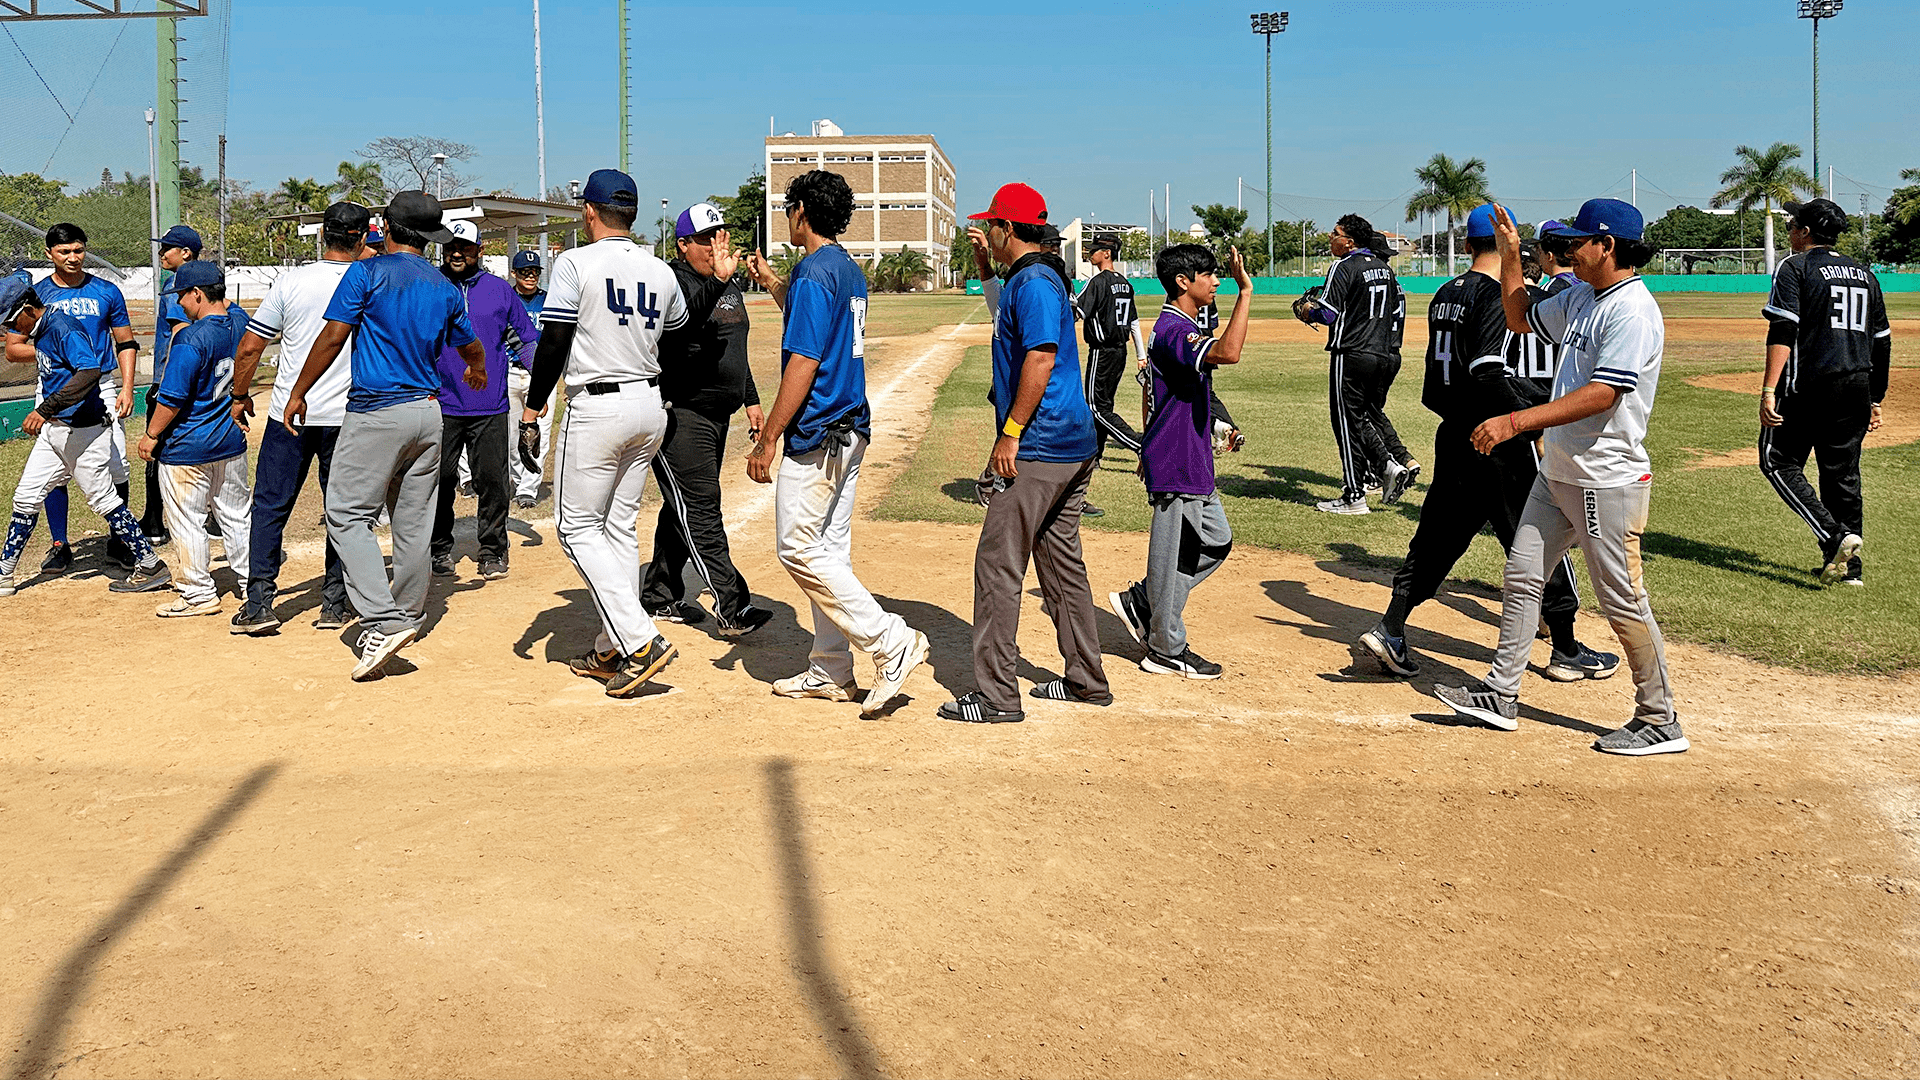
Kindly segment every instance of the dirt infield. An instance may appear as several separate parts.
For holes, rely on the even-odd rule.
[[[295,553],[279,637],[230,639],[223,620],[156,621],[146,600],[107,596],[99,578],[49,582],[3,603],[16,654],[0,698],[9,726],[0,789],[0,974],[14,1075],[1327,1075],[1897,1075],[1916,1071],[1920,681],[1807,679],[1681,645],[1670,651],[1691,753],[1652,761],[1605,758],[1587,744],[1629,713],[1627,678],[1568,688],[1529,678],[1520,732],[1456,725],[1428,694],[1433,678],[1480,674],[1490,654],[1498,597],[1451,591],[1418,613],[1411,639],[1429,674],[1407,685],[1348,670],[1347,646],[1386,601],[1379,574],[1242,549],[1192,599],[1195,645],[1229,672],[1204,685],[1145,675],[1117,619],[1101,626],[1117,703],[1105,710],[1034,702],[1027,724],[980,728],[935,720],[936,703],[970,687],[971,531],[950,526],[863,521],[855,561],[866,583],[933,640],[933,657],[890,716],[861,722],[855,706],[773,699],[765,684],[805,665],[799,594],[773,560],[764,492],[734,477],[728,491],[741,569],[778,618],[744,643],[670,626],[683,651],[661,696],[620,704],[555,661],[587,647],[595,617],[547,522],[518,537],[508,580],[435,582],[428,634],[386,680],[352,685],[343,635],[313,632],[318,553]],[[878,429],[861,490],[869,507],[913,445],[933,390],[980,329],[896,338],[871,350]],[[1121,588],[1144,563],[1143,536],[1089,534],[1095,588]],[[1035,598],[1020,633],[1032,675],[1050,677],[1057,658]]]
[[[1920,441],[1920,412],[1916,412],[1913,403],[1920,399],[1920,368],[1894,368],[1889,371],[1888,403],[1881,427],[1867,436],[1862,446],[1867,449],[1894,446]],[[1755,376],[1750,373],[1727,373],[1695,377],[1688,380],[1689,385],[1738,393],[1753,399],[1756,418],[1758,407]],[[1736,451],[1716,453],[1698,452],[1699,456],[1686,467],[1693,468],[1739,467],[1758,468],[1758,445]]]

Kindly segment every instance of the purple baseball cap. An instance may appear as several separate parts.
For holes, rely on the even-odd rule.
[[[690,238],[713,230],[725,228],[726,224],[723,212],[711,203],[701,202],[691,206],[681,213],[676,221],[675,236],[679,239]]]

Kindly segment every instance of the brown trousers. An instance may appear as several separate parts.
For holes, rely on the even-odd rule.
[[[1097,459],[1076,463],[1018,461],[1018,477],[991,498],[975,555],[974,668],[977,687],[991,706],[1002,711],[1022,711],[1016,673],[1019,654],[1016,638],[1026,571],[1031,560],[1042,592],[1043,608],[1053,619],[1067,683],[1082,694],[1106,694],[1109,689],[1101,658],[1096,614],[1080,539],[1080,521],[1086,493]]]

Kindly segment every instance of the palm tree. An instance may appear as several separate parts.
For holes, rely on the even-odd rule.
[[[1406,220],[1412,222],[1419,213],[1444,213],[1446,217],[1449,252],[1448,275],[1455,271],[1455,238],[1452,231],[1455,217],[1464,217],[1489,198],[1485,162],[1477,157],[1457,163],[1444,153],[1436,153],[1426,164],[1415,170],[1416,177],[1427,189],[1407,202]]]
[[[339,198],[371,206],[385,201],[385,185],[378,163],[366,162],[358,164],[343,161],[338,165],[336,182],[334,188]]]
[[[312,178],[304,180],[290,177],[282,182],[277,193],[278,197],[292,207],[299,210],[315,210],[324,208],[330,193],[330,187]]]
[[[1775,270],[1775,244],[1772,208],[1775,203],[1791,200],[1798,193],[1811,193],[1817,190],[1816,182],[1806,171],[1790,163],[1801,156],[1801,149],[1796,145],[1776,141],[1764,153],[1744,144],[1735,148],[1737,163],[1720,176],[1721,190],[1712,197],[1711,206],[1716,209],[1734,205],[1743,212],[1758,204],[1764,208],[1764,235],[1766,271],[1770,276]]]
[[[1910,197],[1900,202],[1894,213],[1895,220],[1901,224],[1909,224],[1920,217],[1920,197]],[[1900,173],[1900,178],[1911,183],[1920,183],[1920,168],[1905,168]]]
[[[913,285],[930,274],[931,267],[924,254],[903,245],[899,251],[882,256],[875,267],[875,276],[886,291],[909,292]]]

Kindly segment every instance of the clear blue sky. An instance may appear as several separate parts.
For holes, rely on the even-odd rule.
[[[758,164],[770,114],[781,132],[827,116],[852,133],[934,132],[957,164],[963,213],[982,205],[996,184],[1023,179],[1047,194],[1057,217],[1142,222],[1149,190],[1171,184],[1180,228],[1192,202],[1234,201],[1236,176],[1264,183],[1262,51],[1243,4],[1007,3],[990,0],[928,8],[820,1],[812,4],[634,5],[633,158],[645,203],[666,196],[675,206],[734,187]],[[1794,18],[1794,0],[1628,0],[1612,4],[1367,2],[1291,4],[1292,26],[1275,42],[1275,216],[1331,218],[1354,208],[1393,228],[1416,165],[1436,151],[1486,159],[1495,191],[1535,219],[1607,190],[1624,192],[1629,169],[1641,170],[1641,206],[1655,215],[1676,201],[1704,203],[1737,143],[1809,142],[1809,23]],[[265,185],[291,175],[322,177],[374,135],[432,134],[475,144],[481,183],[535,191],[530,2],[346,4],[237,0],[232,23],[229,173]],[[1865,189],[1879,206],[1901,167],[1920,165],[1913,133],[1920,116],[1920,21],[1912,4],[1856,0],[1822,30],[1823,158],[1851,178],[1837,184],[1849,211]],[[561,183],[615,160],[615,39],[612,3],[545,3],[548,179]],[[88,108],[134,117],[111,145],[92,147],[79,135],[59,156],[61,177],[90,183],[94,157],[144,172],[139,113],[151,100],[151,34],[142,27],[123,43]],[[45,108],[45,91],[23,71],[5,39],[5,100]],[[72,104],[99,65],[84,56],[57,64],[51,80]],[[0,169],[39,168],[46,150],[0,136]],[[14,27],[29,55],[45,55],[59,29]],[[1256,224],[1263,204],[1247,193]]]

